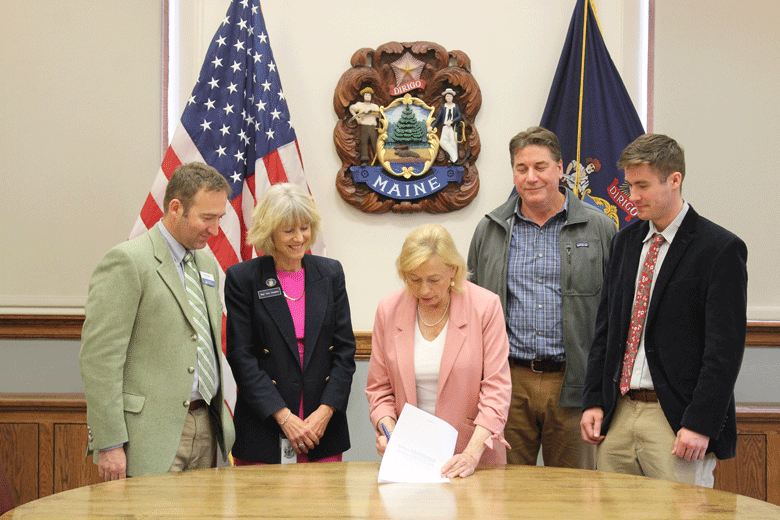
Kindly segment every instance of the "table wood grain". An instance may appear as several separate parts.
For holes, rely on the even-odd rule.
[[[23,505],[3,515],[1,520],[78,518],[89,519],[344,519],[576,519],[601,520],[633,518],[641,519],[710,520],[780,519],[780,507],[739,495],[669,481],[583,470],[521,466],[481,468],[471,477],[444,484],[377,484],[378,462],[345,462],[338,463],[237,467],[150,476],[99,484],[58,493]]]

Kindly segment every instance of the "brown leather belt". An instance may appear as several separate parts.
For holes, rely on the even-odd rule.
[[[194,411],[206,406],[206,401],[202,399],[192,401],[189,406],[189,411]]]
[[[656,394],[653,390],[639,389],[632,389],[628,391],[627,395],[631,400],[647,402],[658,402],[658,398]]]
[[[537,359],[531,360],[518,359],[509,357],[509,362],[511,365],[529,368],[534,372],[538,373],[547,372],[559,372],[563,370],[565,366],[565,362],[561,362],[550,360]]]

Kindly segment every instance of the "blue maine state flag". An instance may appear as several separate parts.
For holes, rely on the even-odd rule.
[[[540,125],[555,133],[559,139],[563,154],[564,183],[581,199],[597,207],[613,219],[620,228],[636,217],[636,209],[628,199],[628,190],[624,183],[623,171],[618,169],[616,164],[624,148],[637,137],[645,133],[642,124],[604,43],[592,0],[577,0],[567,36]]]

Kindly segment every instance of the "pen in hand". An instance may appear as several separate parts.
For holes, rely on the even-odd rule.
[[[382,430],[385,436],[389,441],[390,438],[390,434],[384,424],[380,424]]]

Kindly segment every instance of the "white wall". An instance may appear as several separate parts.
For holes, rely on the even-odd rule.
[[[434,14],[420,11],[419,2],[369,3],[369,21],[353,21],[354,1],[310,2],[266,0],[264,16],[298,136],[310,186],[324,217],[324,236],[329,254],[345,265],[356,330],[370,330],[377,299],[399,286],[391,266],[405,234],[423,222],[440,222],[450,229],[464,254],[477,220],[504,199],[511,186],[506,144],[514,132],[539,122],[574,6],[574,0],[472,2],[455,0]],[[125,2],[88,0],[34,2],[6,0],[0,3],[0,65],[3,69],[0,136],[3,170],[0,212],[5,221],[0,271],[13,274],[0,288],[0,312],[82,312],[89,276],[101,254],[128,235],[149,190],[161,158],[161,6],[155,1],[136,2],[131,10]],[[762,173],[780,160],[780,133],[775,98],[780,86],[780,46],[773,22],[780,17],[780,3],[773,0],[657,1],[655,130],[675,136],[687,149],[689,172],[683,193],[701,213],[729,227],[747,241],[750,252],[749,315],[751,319],[780,319],[780,279],[773,270],[780,248],[778,240],[767,240],[766,230],[777,232],[776,224],[762,225],[763,217],[780,202],[780,196]],[[445,215],[366,215],[343,202],[335,190],[335,176],[340,164],[332,144],[334,88],[355,50],[394,41],[430,40],[469,54],[484,100],[476,123],[483,145],[477,164],[481,182],[480,193],[467,208]],[[638,100],[638,0],[597,0],[598,12],[605,40],[632,96]],[[187,0],[180,11],[185,48],[191,51],[182,55],[182,102],[190,92],[209,41],[226,10],[229,0]]]
[[[160,163],[161,18],[160,3],[148,0],[131,4],[114,0],[47,0],[43,2],[4,0],[0,3],[0,169],[0,219],[4,224],[0,233],[0,269],[5,275],[0,291],[0,312],[83,312],[88,279],[97,261],[108,248],[126,238],[150,188],[152,179]]]
[[[683,184],[683,195],[701,214],[728,228],[746,241],[749,251],[748,318],[760,320],[780,320],[780,277],[777,272],[780,244],[776,212],[780,204],[780,195],[774,170],[780,162],[780,110],[777,103],[780,90],[780,38],[776,24],[780,17],[780,3],[775,0],[751,0],[740,2],[728,0],[656,0],[655,131],[674,136],[685,147],[687,174]]]
[[[265,0],[264,15],[298,137],[311,189],[324,217],[324,232],[328,254],[344,263],[356,331],[370,331],[378,298],[399,287],[392,265],[405,234],[423,222],[440,222],[450,229],[464,255],[477,220],[505,199],[511,187],[507,142],[514,133],[539,122],[570,21],[574,0],[451,1],[441,5],[416,2],[315,2]],[[144,201],[161,160],[160,99],[160,3],[156,1],[82,0],[1,0],[0,5],[0,160],[1,272],[6,274],[0,289],[0,312],[82,312],[90,273],[105,250],[126,239]],[[779,201],[770,171],[778,161],[780,135],[776,100],[780,78],[778,37],[772,22],[780,18],[780,3],[771,0],[657,1],[655,130],[674,135],[687,149],[689,170],[684,193],[699,211],[743,236],[750,250],[750,318],[780,320],[777,225],[770,220]],[[335,177],[340,165],[332,144],[334,88],[355,50],[394,41],[429,40],[469,54],[484,99],[476,124],[483,143],[478,162],[481,190],[470,206],[448,215],[366,215],[346,204],[335,191]],[[77,359],[78,341],[0,341],[0,392],[80,392]],[[597,0],[598,12],[607,45],[632,95],[636,97],[637,0]],[[775,375],[780,367],[780,349],[749,348],[736,389],[739,401],[780,401]],[[349,412],[354,446],[349,459],[373,457],[373,441],[364,394],[366,362],[359,362]],[[185,35],[201,55],[226,10],[227,0],[184,0],[204,8],[188,15]],[[181,61],[191,76],[182,89],[188,95],[202,59],[191,54]]]
[[[403,0],[389,4],[368,2],[369,16],[357,19],[354,1],[314,2],[301,9],[301,2],[263,2],[263,12],[272,48],[300,145],[310,187],[323,217],[327,253],[344,264],[355,330],[370,332],[378,299],[400,287],[393,264],[406,234],[423,223],[436,222],[448,227],[464,257],[477,221],[506,198],[512,188],[508,149],[509,139],[520,130],[539,123],[543,111],[574,8],[572,0],[522,0],[483,2],[477,7],[472,1],[448,1],[449,9],[424,14],[419,1]],[[468,207],[449,214],[377,215],[365,214],[344,202],[335,190],[335,178],[341,165],[333,144],[333,130],[337,121],[333,106],[333,94],[339,78],[349,67],[350,56],[361,47],[375,48],[388,41],[434,41],[449,50],[462,50],[471,58],[472,72],[482,89],[483,105],[475,121],[483,147],[476,164],[480,174],[480,193]],[[204,29],[222,21],[229,0],[183,2],[183,19],[213,18],[212,24],[204,23],[182,34],[185,48],[203,48],[215,31]],[[599,0],[598,9],[600,21],[619,68],[623,61],[623,40],[636,38],[636,33],[624,34],[621,0]],[[192,64],[193,69],[183,71],[182,108],[202,65],[186,55],[183,61]],[[626,67],[629,77],[635,78],[636,58]]]
[[[344,263],[356,330],[370,331],[378,299],[399,287],[392,264],[407,232],[425,222],[440,222],[449,228],[464,256],[476,222],[506,197],[512,187],[506,147],[510,136],[540,120],[574,7],[573,0],[474,2],[453,0],[446,11],[422,12],[419,2],[374,3],[369,15],[356,20],[354,1],[308,2],[267,0],[263,4],[265,21],[299,141],[309,184],[324,218],[324,236],[328,254]],[[4,53],[0,59],[11,80],[12,96],[2,97],[2,113],[19,122],[0,129],[10,185],[1,195],[0,212],[23,229],[4,229],[5,243],[16,244],[0,257],[0,270],[19,274],[0,286],[0,311],[11,312],[81,312],[91,272],[103,252],[127,237],[146,197],[160,162],[160,10],[156,2],[138,2],[138,10],[125,9],[125,2],[88,0],[39,4],[18,0],[0,2],[0,36],[4,49],[19,47],[19,53]],[[335,190],[335,178],[340,165],[331,138],[336,119],[332,106],[334,88],[355,50],[394,41],[428,40],[468,53],[483,94],[483,106],[475,122],[483,145],[477,164],[480,173],[481,191],[467,208],[445,215],[367,215],[343,202]],[[181,11],[182,37],[191,53],[182,55],[181,107],[195,81],[207,46],[226,11],[228,0],[186,0]],[[598,0],[600,22],[619,67],[624,59],[624,43],[637,35],[623,33],[622,0]],[[27,197],[18,194],[37,194],[40,209],[32,209]],[[45,83],[44,104],[33,87]],[[631,78],[636,67],[630,63],[626,77]]]

